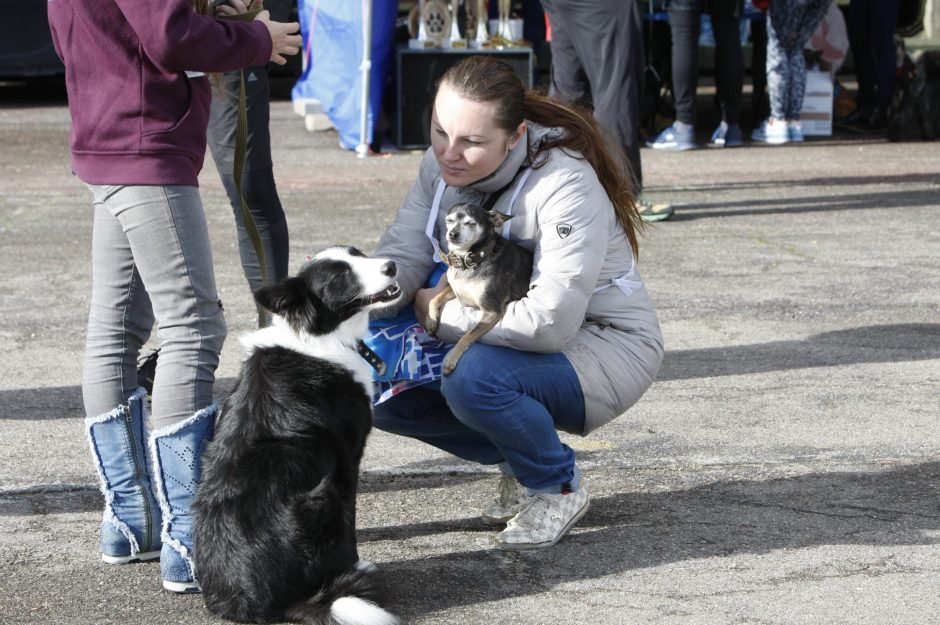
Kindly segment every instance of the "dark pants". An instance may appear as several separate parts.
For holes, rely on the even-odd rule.
[[[541,0],[552,30],[552,62],[550,94],[594,108],[594,118],[616,137],[626,156],[638,189],[642,189],[642,174],[639,143],[640,103],[644,71],[644,46],[642,28],[642,1],[635,0]]]
[[[718,0],[710,3],[707,11],[711,18],[716,45],[715,70],[718,99],[722,110],[722,118],[731,125],[739,124],[743,81],[743,59],[740,40],[740,0]],[[699,72],[699,39],[702,8],[684,8],[678,3],[672,3],[668,10],[672,39],[672,75],[677,119],[683,123],[694,124],[696,96]]]
[[[897,66],[893,34],[898,20],[900,0],[852,0],[849,10],[847,24],[851,48],[853,54],[859,88],[857,99],[859,107],[869,109],[874,107],[885,109],[890,105],[895,86]]]
[[[242,192],[261,237],[266,262],[268,283],[278,282],[286,278],[288,269],[289,236],[287,223],[274,181],[269,128],[269,80],[266,66],[254,66],[244,69],[248,136],[245,166],[242,176]],[[207,135],[209,148],[232,206],[236,224],[241,262],[251,291],[257,290],[263,283],[258,257],[246,229],[234,177],[235,140],[240,72],[231,72],[223,75],[223,88],[221,93],[214,90],[210,120]],[[286,0],[266,0],[265,9],[270,11],[272,20],[284,22],[288,20],[290,2]]]

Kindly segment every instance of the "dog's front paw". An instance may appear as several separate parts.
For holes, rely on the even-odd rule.
[[[459,358],[459,354],[456,354],[453,350],[447,354],[443,363],[442,369],[444,376],[450,375],[456,368]]]
[[[436,335],[436,331],[439,325],[437,320],[432,318],[428,317],[425,323],[425,328],[428,333],[432,335]]]

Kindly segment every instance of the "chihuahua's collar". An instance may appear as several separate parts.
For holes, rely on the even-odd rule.
[[[457,269],[474,269],[488,258],[497,254],[502,246],[503,239],[499,237],[495,237],[482,247],[471,251],[461,257],[458,253],[452,251],[442,257],[443,262],[450,267]]]

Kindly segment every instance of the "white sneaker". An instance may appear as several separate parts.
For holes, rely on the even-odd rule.
[[[497,548],[504,550],[527,550],[548,547],[556,544],[586,512],[589,506],[589,497],[586,489],[583,485],[576,491],[564,494],[553,494],[541,493],[531,497],[529,503],[508,523],[507,528],[498,534],[495,539]]]
[[[751,139],[756,142],[766,143],[772,145],[782,145],[789,142],[788,126],[785,121],[770,118],[762,122],[758,127],[754,129],[751,135]]]
[[[504,525],[515,516],[530,500],[526,490],[513,476],[504,474],[500,478],[497,486],[498,490],[498,497],[495,501],[485,508],[481,515],[483,522],[490,525]]]

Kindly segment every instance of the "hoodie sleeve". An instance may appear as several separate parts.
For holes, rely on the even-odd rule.
[[[187,0],[166,0],[158,2],[135,0],[114,0],[117,5],[140,40],[140,44],[152,62],[165,70],[180,71],[227,72],[249,66],[266,64],[271,58],[272,42],[268,29],[263,23],[223,20],[197,14]]]
[[[527,211],[536,210],[535,231],[529,233],[535,246],[533,272],[528,293],[524,298],[510,304],[504,317],[482,340],[487,343],[501,345],[527,351],[548,353],[561,351],[575,335],[582,324],[606,254],[610,221],[613,217],[613,209],[593,170],[582,162],[579,166],[556,171],[545,178],[534,188],[526,189],[523,198]],[[457,300],[451,300],[443,308],[438,336],[448,342],[454,342],[475,324],[479,317],[477,309],[461,306]]]

